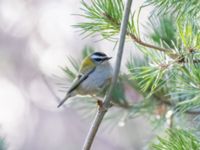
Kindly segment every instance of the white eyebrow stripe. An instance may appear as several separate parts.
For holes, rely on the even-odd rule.
[[[104,59],[108,57],[106,56],[102,56],[92,55],[91,58],[94,59]]]

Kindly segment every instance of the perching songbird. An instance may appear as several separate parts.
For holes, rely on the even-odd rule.
[[[113,69],[109,61],[112,57],[108,57],[105,53],[101,52],[95,52],[85,58],[82,62],[80,67],[79,72],[77,76],[72,83],[72,84],[68,90],[66,95],[64,99],[61,101],[57,107],[58,107],[62,106],[67,99],[74,96],[79,95],[77,94],[84,95],[92,95],[97,94],[97,93],[102,91],[110,82],[112,78]]]

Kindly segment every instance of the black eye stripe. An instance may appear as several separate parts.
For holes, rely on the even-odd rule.
[[[105,59],[99,58],[95,58],[94,60],[99,62],[104,60]]]
[[[106,55],[104,53],[100,52],[94,52],[93,55],[100,56],[104,57],[103,56],[105,57]]]
[[[111,59],[111,57],[106,57],[102,58],[94,58],[95,61],[99,62]]]

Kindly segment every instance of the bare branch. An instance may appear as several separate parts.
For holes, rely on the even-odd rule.
[[[117,56],[114,68],[114,72],[111,85],[109,90],[104,99],[103,105],[104,109],[99,109],[92,124],[87,136],[85,140],[85,142],[82,149],[85,150],[90,150],[91,147],[94,140],[95,136],[102,121],[104,117],[104,116],[109,108],[110,104],[111,94],[118,78],[119,73],[120,69],[122,56],[123,52],[124,44],[127,31],[127,28],[130,11],[132,2],[132,0],[127,0],[124,14],[122,22],[120,29],[120,34],[119,45],[117,53]]]

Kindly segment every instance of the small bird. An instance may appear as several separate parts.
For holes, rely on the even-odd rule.
[[[77,94],[84,95],[92,95],[97,94],[97,93],[102,91],[104,88],[108,86],[112,78],[113,69],[109,61],[112,57],[108,57],[105,53],[101,52],[95,52],[85,58],[82,62],[80,67],[79,72],[77,76],[72,83],[72,84],[68,90],[66,95],[64,99],[61,101],[57,107],[58,107],[62,106],[67,99],[74,96],[79,95]]]

